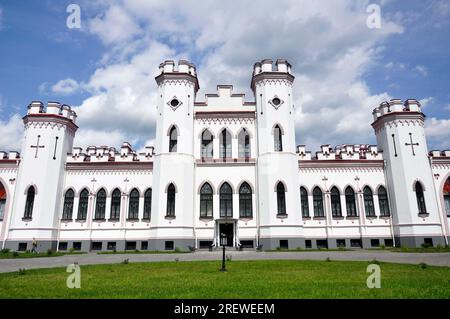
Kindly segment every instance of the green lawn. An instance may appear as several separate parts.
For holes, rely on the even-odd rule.
[[[228,273],[219,272],[220,261],[134,263],[124,264],[81,266],[81,289],[67,289],[66,284],[67,274],[64,268],[33,270],[26,270],[24,274],[16,273],[0,274],[0,298],[450,298],[450,267],[438,267],[381,263],[381,289],[367,289],[366,284],[368,262],[308,261],[272,260],[270,261],[232,261],[227,263]]]
[[[0,259],[4,259],[23,258],[28,258],[49,257],[54,257],[66,255],[79,254],[83,254],[83,252],[64,252],[66,253],[58,252],[50,252],[52,253],[44,252],[39,253],[23,252],[0,252]]]
[[[188,251],[174,251],[176,250],[170,251],[154,251],[136,250],[129,250],[125,251],[114,251],[98,252],[97,254],[103,255],[104,254],[108,255],[109,254],[174,254],[191,253]]]

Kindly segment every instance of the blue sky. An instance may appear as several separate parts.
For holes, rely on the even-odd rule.
[[[88,1],[15,1],[1,0],[0,6],[0,150],[20,149],[22,130],[21,118],[31,100],[56,101],[75,106],[80,127],[75,145],[109,145],[117,147],[124,141],[129,141],[138,149],[153,142],[155,123],[155,102],[156,86],[154,80],[159,62],[168,59],[187,58],[196,64],[202,89],[197,99],[202,100],[203,94],[214,90],[218,83],[234,84],[234,90],[246,92],[248,100],[252,100],[249,84],[253,63],[264,58],[287,58],[292,64],[296,76],[295,91],[297,144],[306,144],[308,149],[315,151],[320,144],[376,143],[370,126],[372,109],[383,100],[394,98],[416,98],[422,101],[427,118],[426,125],[429,149],[450,149],[450,1],[442,0],[417,1],[395,0],[353,2],[349,0],[293,1],[237,1],[234,6],[218,1],[146,1],[142,0],[116,1],[99,1],[93,4]],[[372,3],[380,5],[382,22],[380,29],[369,29],[366,24],[367,6]],[[81,29],[68,29],[66,8],[72,2],[81,7]]]

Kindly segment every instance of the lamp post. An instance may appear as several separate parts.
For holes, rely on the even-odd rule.
[[[226,270],[225,259],[225,248],[227,244],[227,237],[225,233],[221,233],[220,236],[220,243],[223,249],[222,262],[222,269],[221,267],[220,271],[224,272],[228,271]]]

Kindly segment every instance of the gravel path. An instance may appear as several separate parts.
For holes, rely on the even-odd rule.
[[[395,263],[418,264],[423,262],[429,265],[450,267],[450,253],[406,253],[383,251],[358,250],[356,251],[340,251],[298,252],[281,252],[227,251],[226,254],[231,255],[233,260],[267,260],[271,259],[298,260],[324,260],[328,257],[332,260],[343,260],[368,261],[375,260]],[[119,263],[128,258],[130,262],[146,262],[173,261],[177,258],[181,261],[214,260],[221,261],[222,255],[222,251],[200,251],[200,252],[181,254],[104,254],[100,255],[95,253],[82,254],[78,255],[68,255],[56,257],[29,258],[17,259],[0,259],[0,273],[16,271],[20,268],[30,269],[39,268],[65,267],[70,264],[77,262],[81,265],[100,264],[108,264]]]

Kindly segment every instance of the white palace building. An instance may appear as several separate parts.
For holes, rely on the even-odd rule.
[[[160,73],[156,78],[158,97],[155,146],[138,153],[126,142],[118,149],[106,146],[82,148],[72,146],[77,129],[75,112],[67,105],[49,101],[46,107],[40,102],[32,102],[23,121],[25,127],[22,152],[0,152],[0,247],[21,251],[29,250],[34,237],[38,244],[38,252],[49,249],[90,251],[103,250],[188,250],[218,247],[221,235],[227,238],[227,244],[237,248],[276,249],[356,247],[446,245],[450,237],[450,151],[428,151],[420,102],[414,99],[385,101],[373,110],[373,126],[378,146],[361,144],[336,146],[324,145],[314,154],[301,145],[296,145],[291,65],[285,60],[264,60],[254,64],[251,86],[254,99],[248,102],[243,94],[235,94],[231,85],[218,85],[216,94],[206,94],[204,101],[198,101],[197,92],[199,88],[195,65],[181,59],[177,65],[170,60],[159,65]]]

